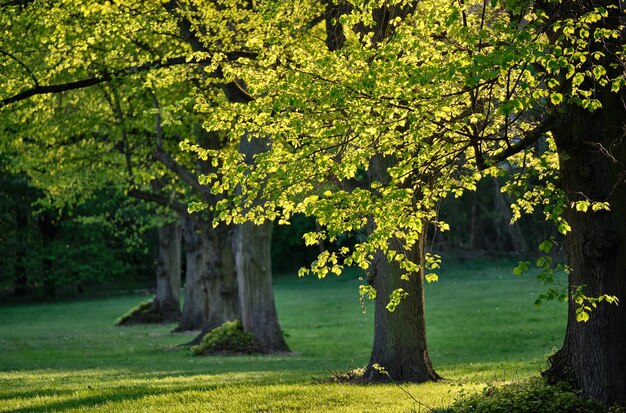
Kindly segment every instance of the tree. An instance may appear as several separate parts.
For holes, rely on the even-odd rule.
[[[181,270],[181,227],[176,223],[169,223],[158,228],[158,252],[157,261],[155,265],[156,279],[156,289],[155,296],[150,311],[161,316],[160,318],[165,322],[172,322],[180,320],[181,310],[180,304]]]
[[[626,403],[626,372],[618,366],[626,365],[626,350],[622,344],[626,338],[626,309],[617,305],[598,305],[589,315],[588,311],[609,294],[622,299],[626,294],[623,270],[626,266],[626,213],[624,209],[626,193],[625,169],[626,159],[626,147],[623,141],[626,129],[626,76],[624,70],[624,25],[626,18],[622,3],[608,1],[590,1],[581,3],[567,2],[560,5],[540,4],[542,8],[564,19],[567,24],[553,27],[549,34],[555,44],[587,52],[591,59],[579,63],[582,79],[576,74],[561,86],[562,93],[569,97],[555,114],[556,120],[553,132],[560,160],[559,179],[568,203],[564,214],[572,230],[565,236],[569,267],[569,287],[572,292],[568,309],[568,321],[564,345],[551,359],[551,365],[546,373],[551,377],[571,379],[587,395],[609,404],[616,402]],[[588,91],[595,107],[590,108],[578,99],[577,88]],[[567,35],[570,26],[579,31],[579,36]],[[593,211],[584,213],[591,203]],[[608,203],[610,208],[601,207],[602,203]],[[599,300],[585,298],[599,296]]]
[[[400,267],[399,277],[421,274],[434,281],[439,259],[435,254],[416,254],[427,222],[442,231],[449,227],[435,216],[439,199],[473,189],[482,177],[512,175],[509,187],[518,197],[513,217],[542,205],[546,217],[564,234],[572,267],[569,290],[570,320],[566,342],[549,373],[557,376],[570,375],[585,393],[607,403],[624,400],[622,374],[614,367],[624,365],[624,310],[600,301],[614,301],[625,293],[618,271],[623,264],[622,234],[611,235],[610,228],[621,228],[624,215],[618,204],[623,194],[623,103],[624,86],[623,5],[618,0],[578,2],[462,2],[420,1],[410,13],[394,13],[408,6],[406,1],[333,3],[303,2],[288,5],[273,1],[249,2],[225,1],[215,2],[169,2],[162,6],[145,3],[115,9],[106,4],[60,9],[83,17],[99,29],[105,20],[117,30],[104,30],[101,45],[80,47],[80,58],[69,66],[58,65],[70,44],[81,44],[78,33],[63,33],[46,60],[25,65],[22,53],[8,60],[12,76],[0,105],[14,104],[46,93],[62,91],[184,67],[202,67],[203,75],[193,70],[195,91],[209,92],[207,85],[219,85],[224,95],[193,94],[194,106],[206,128],[229,136],[230,146],[209,149],[190,140],[185,146],[217,166],[198,177],[219,200],[210,204],[225,224],[287,222],[296,212],[316,217],[323,230],[305,236],[309,244],[350,232],[362,238],[354,247],[322,252],[310,270],[318,274],[339,273],[346,264],[369,269],[378,256]],[[244,135],[253,140],[272,140],[269,150],[257,153],[250,163],[236,148]],[[124,43],[126,61],[106,46],[117,33],[137,41]],[[163,22],[171,36],[137,30],[150,14],[150,22]],[[390,310],[402,305],[403,288],[394,286],[387,303]],[[19,38],[17,50],[33,49],[32,38]],[[134,48],[138,42],[156,39],[159,48]],[[544,139],[549,150],[540,152],[534,144]],[[374,170],[375,158],[385,162],[380,171]],[[375,295],[375,289],[363,285],[362,293]],[[328,51],[326,41],[344,45]],[[530,175],[540,184],[524,186]],[[600,360],[597,374],[589,360]],[[135,20],[140,5],[147,14]],[[98,48],[111,52],[103,61]],[[105,67],[94,75],[93,67]],[[588,122],[571,132],[583,120]]]
[[[373,12],[377,6],[358,1],[352,12],[333,21],[348,29],[345,46],[335,53],[326,53],[317,38],[303,38],[301,27],[269,22],[266,38],[279,39],[258,56],[264,69],[233,68],[250,86],[256,105],[235,109],[238,122],[233,138],[250,129],[273,138],[270,151],[256,155],[253,174],[241,175],[240,158],[221,153],[222,175],[213,179],[226,187],[245,181],[245,195],[222,207],[222,219],[239,221],[266,218],[287,221],[296,211],[317,217],[325,230],[305,236],[311,244],[347,231],[365,232],[368,238],[353,249],[321,254],[311,269],[320,275],[340,271],[343,265],[357,264],[366,269],[376,261],[378,250],[409,272],[438,265],[436,256],[423,261],[410,252],[419,241],[424,221],[431,221],[442,230],[448,227],[435,219],[433,206],[448,193],[459,195],[483,176],[513,174],[515,179],[507,187],[517,192],[515,216],[543,204],[546,217],[565,235],[571,268],[568,291],[570,314],[566,341],[548,374],[571,377],[584,393],[607,403],[624,400],[624,376],[617,366],[624,366],[624,309],[601,301],[614,301],[626,293],[619,271],[624,264],[622,230],[624,216],[621,205],[623,190],[624,73],[623,12],[620,2],[549,3],[497,2],[443,4],[437,1],[420,1],[414,14],[382,21],[395,32],[381,47],[375,47],[376,31],[359,31],[360,26],[384,28]],[[372,171],[371,159],[376,155],[394,159],[385,167],[388,180],[373,180],[363,185],[363,175]],[[534,176],[536,184],[526,188],[517,186],[523,176]],[[389,301],[393,308],[404,291],[396,287]],[[216,128],[225,125],[235,114],[225,119],[215,116]],[[538,151],[535,142],[547,140],[548,151]],[[388,7],[402,7],[405,2],[387,2]]]
[[[273,293],[272,280],[271,249],[270,250],[273,227],[272,221],[260,223],[245,222],[237,226],[233,244],[235,249],[236,265],[237,270],[242,323],[245,330],[254,334],[266,347],[275,351],[289,351],[278,322]],[[253,139],[247,134],[241,136],[239,149],[249,164],[254,162],[254,156],[267,150],[267,141],[263,139]]]
[[[235,214],[223,213],[225,220],[257,219],[255,199],[265,199],[266,216],[280,216],[283,222],[288,220],[293,212],[315,215],[321,224],[329,228],[331,242],[338,233],[362,231],[375,241],[358,244],[355,262],[369,270],[368,282],[374,286],[363,288],[376,296],[375,336],[372,353],[366,376],[373,380],[427,381],[439,379],[431,365],[426,348],[422,275],[420,270],[426,263],[424,226],[434,215],[423,208],[409,224],[412,238],[395,242],[393,249],[384,244],[398,221],[389,222],[388,218],[398,216],[398,210],[412,214],[411,209],[437,200],[426,197],[430,184],[423,185],[422,194],[412,189],[425,181],[412,177],[398,184],[391,179],[388,171],[401,163],[393,152],[374,138],[349,137],[352,128],[370,128],[369,121],[352,115],[359,112],[376,116],[380,115],[380,107],[363,109],[357,99],[330,103],[331,110],[326,110],[328,86],[340,94],[335,82],[310,71],[315,69],[333,74],[333,69],[326,67],[302,68],[298,65],[312,64],[303,59],[316,59],[320,49],[325,46],[318,40],[300,37],[287,43],[298,50],[283,50],[275,59],[297,56],[303,60],[286,69],[287,75],[267,73],[241,73],[242,77],[256,87],[262,85],[256,95],[267,95],[268,99],[257,98],[251,112],[236,115],[245,120],[235,135],[248,130],[262,130],[259,136],[273,136],[271,153],[257,153],[256,163],[262,165],[247,173],[251,160],[245,160],[244,178],[228,168],[237,158],[225,158],[226,189],[245,181],[247,196],[234,199]],[[364,38],[352,48],[369,49],[374,55],[381,41],[393,36],[393,29],[388,22],[410,13],[410,7],[368,9],[375,22],[366,25],[362,21],[354,23]],[[333,6],[326,9],[326,45],[330,51],[322,59],[333,59],[332,64],[349,66],[352,62],[346,47],[341,25],[336,21],[351,8]],[[343,265],[337,255],[326,251],[321,253],[314,270],[323,277],[329,270],[339,274]],[[398,198],[408,194],[407,203],[385,200],[387,206],[378,205],[379,198],[378,187],[395,187]],[[299,132],[293,133],[280,127],[282,111],[297,118]],[[323,234],[310,234],[309,242],[321,241]],[[264,115],[273,112],[265,124],[259,121],[259,111]],[[372,24],[377,26],[370,37],[365,37]],[[318,123],[304,125],[301,118]],[[303,88],[291,95],[294,86]],[[392,132],[396,126],[382,126]],[[349,111],[344,117],[333,114]],[[293,32],[300,36],[300,28],[296,27]],[[388,208],[398,208],[391,215]],[[408,258],[401,267],[402,256]],[[341,254],[346,255],[349,249],[344,248]],[[319,154],[321,160],[311,159]],[[386,371],[382,374],[379,365]]]
[[[0,230],[2,234],[0,241],[4,253],[0,258],[0,271],[3,275],[1,284],[6,288],[13,288],[15,296],[22,296],[28,294],[28,283],[29,279],[27,266],[28,262],[27,257],[32,238],[30,204],[36,196],[35,191],[27,185],[27,180],[22,176],[15,176],[5,170],[4,159],[0,157],[0,170],[2,174],[0,178]]]
[[[75,209],[71,215],[65,212],[54,214],[36,201],[41,200],[41,192],[29,185],[28,176],[13,174],[7,164],[2,164],[3,172],[0,187],[0,225],[2,229],[0,261],[1,274],[0,283],[3,289],[12,287],[16,295],[38,294],[42,291],[45,298],[58,294],[72,294],[79,293],[101,282],[117,281],[125,277],[134,277],[140,274],[143,266],[149,261],[141,245],[133,244],[122,239],[123,230],[112,228],[117,225],[123,227],[140,222],[139,212],[135,210],[136,215],[129,215],[128,205],[121,204],[114,194],[102,192],[96,194],[95,200]],[[113,205],[117,205],[118,211],[106,211]],[[96,217],[106,214],[108,223]]]
[[[209,190],[197,184],[203,168],[195,170],[164,146],[167,128],[170,137],[189,124],[188,119],[182,122],[175,114],[189,109],[194,101],[215,102],[215,86],[211,77],[217,78],[225,91],[238,88],[231,82],[226,82],[219,66],[221,61],[255,56],[245,50],[246,36],[232,37],[232,27],[218,22],[219,30],[207,29],[209,24],[234,18],[239,30],[245,26],[239,16],[217,4],[198,4],[194,2],[140,3],[114,6],[79,2],[67,6],[42,1],[25,4],[9,3],[3,6],[7,13],[3,17],[6,27],[28,27],[34,35],[29,39],[10,38],[6,53],[10,62],[4,75],[7,81],[0,106],[31,113],[34,108],[21,105],[24,100],[40,100],[39,108],[46,107],[47,125],[62,117],[60,113],[50,113],[50,101],[43,95],[54,94],[60,99],[69,96],[97,102],[93,107],[102,107],[102,99],[88,87],[101,86],[122,137],[132,194],[144,199],[163,200],[164,206],[180,205],[178,198],[173,202],[170,196],[146,191],[154,176],[163,182],[162,170],[154,175],[154,165],[137,173],[137,163],[141,165],[144,151],[139,154],[128,150],[128,138],[145,128],[145,117],[136,122],[121,110],[120,100],[133,100],[144,108],[146,96],[152,96],[157,119],[155,158],[171,173],[186,184],[194,195],[186,198],[185,202],[201,199],[209,204],[214,202]],[[222,267],[214,265],[221,262],[224,268],[229,268],[228,259],[217,255],[230,247],[214,251],[207,250],[189,257],[192,264],[198,258],[198,265],[190,267],[202,271],[194,278],[201,287],[198,294],[208,300],[207,293],[212,295],[211,306],[201,300],[200,308],[201,317],[186,318],[189,312],[183,310],[183,325],[188,318],[194,327],[215,328],[218,318],[209,314],[235,314],[236,308],[226,311],[220,303],[235,303],[227,297],[237,293],[229,281],[215,282]],[[213,231],[210,227],[210,217],[194,214],[195,229],[187,232],[187,245],[209,248],[219,245],[214,241],[193,244],[198,239],[211,240],[217,235],[225,235],[222,245],[229,244],[230,230]],[[96,122],[90,124],[82,119],[74,129],[91,130]],[[43,55],[36,54],[37,44],[46,46]],[[273,306],[273,298],[259,302]],[[208,317],[207,325],[198,323],[204,316]],[[256,307],[251,307],[251,314],[260,313]],[[212,11],[219,18],[211,22]],[[233,45],[242,49],[232,51]],[[187,304],[199,301],[188,299]],[[189,137],[189,130],[181,135]],[[106,94],[109,86],[114,90]],[[157,185],[162,191],[162,182]]]

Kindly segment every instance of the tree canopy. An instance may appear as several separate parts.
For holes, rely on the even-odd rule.
[[[449,226],[437,220],[436,211],[439,201],[451,193],[457,195],[474,188],[478,180],[487,175],[518,174],[507,188],[519,198],[514,205],[515,218],[543,204],[547,218],[556,222],[562,234],[571,229],[561,214],[567,203],[554,181],[559,164],[550,130],[556,113],[565,101],[592,110],[602,105],[594,94],[595,85],[609,85],[616,92],[624,85],[623,75],[609,76],[599,60],[603,52],[587,52],[588,41],[599,44],[620,34],[601,22],[612,19],[605,7],[590,8],[580,15],[559,20],[534,4],[524,3],[482,2],[473,4],[420,1],[408,14],[385,21],[386,27],[373,27],[375,2],[352,3],[351,12],[334,17],[335,29],[344,42],[342,49],[327,50],[321,26],[307,31],[296,25],[287,25],[272,15],[265,22],[263,45],[253,63],[243,59],[228,65],[232,78],[244,79],[253,101],[247,105],[199,103],[196,108],[206,116],[205,128],[228,132],[234,143],[243,135],[255,140],[271,137],[271,149],[257,156],[252,166],[236,151],[209,151],[185,142],[182,146],[219,165],[219,172],[201,178],[217,193],[227,194],[240,185],[242,194],[225,198],[217,207],[224,221],[276,219],[286,223],[295,212],[315,216],[326,230],[306,235],[308,244],[349,232],[361,232],[369,225],[375,229],[353,250],[322,254],[311,269],[322,277],[330,271],[339,273],[344,264],[368,267],[375,250],[386,247],[390,239],[400,240],[407,251],[416,241],[426,220],[444,232]],[[395,250],[388,250],[389,258],[400,261],[405,269],[416,272],[417,266]],[[606,209],[604,200],[577,199],[577,208]],[[391,15],[411,2],[387,2],[380,10]],[[384,176],[366,177],[374,162],[386,163]],[[536,176],[543,185],[524,186],[527,176]],[[393,30],[393,35],[380,44],[380,30]],[[431,257],[430,266],[437,266],[437,257]],[[362,25],[371,29],[362,34]]]
[[[130,184],[147,186],[168,169],[198,192],[189,210],[211,209],[223,223],[287,223],[297,213],[315,217],[322,229],[304,236],[309,245],[350,232],[360,237],[355,246],[322,252],[310,268],[317,276],[340,272],[348,264],[370,269],[379,252],[404,270],[403,279],[419,273],[423,266],[433,271],[425,278],[436,281],[440,256],[412,254],[428,224],[443,232],[450,228],[436,216],[441,199],[473,189],[484,176],[510,176],[506,189],[515,196],[514,219],[539,207],[566,237],[570,262],[570,297],[573,320],[589,321],[589,309],[626,291],[616,279],[615,269],[625,264],[620,254],[624,236],[600,234],[593,228],[620,228],[624,221],[614,209],[623,187],[624,51],[624,9],[620,1],[411,1],[203,1],[56,2],[42,1],[4,3],[0,23],[3,34],[0,106],[5,133],[17,137],[10,144],[26,154],[23,170],[35,174],[40,165],[60,165],[59,159],[79,158],[67,179],[84,168],[126,164],[129,176],[152,149],[134,149],[124,139],[131,127],[136,137],[149,136],[163,167],[148,166]],[[594,389],[583,377],[589,366],[582,361],[583,348],[569,337],[562,355],[587,393],[605,401],[624,400],[624,393]],[[29,147],[31,139],[42,139],[57,148],[84,135],[81,155],[54,156],[42,146]],[[200,176],[186,173],[184,154],[171,155],[173,146],[182,140],[181,149],[194,152],[205,165]],[[104,134],[119,133],[124,157],[109,154],[116,142],[100,138],[103,125],[116,125]],[[220,144],[208,144],[194,137],[192,126],[199,122]],[[605,310],[609,320],[626,325],[623,310]],[[393,310],[405,293],[398,287],[390,295],[388,308]],[[626,361],[626,354],[607,351],[605,359]],[[83,193],[103,176],[97,172],[82,188]],[[570,322],[571,337],[587,334]],[[622,377],[614,373],[606,386],[614,386]],[[599,265],[600,258],[611,261],[609,270]],[[244,153],[246,145],[258,145],[254,153]],[[372,287],[363,286],[362,293],[376,294]],[[547,253],[553,244],[549,241],[540,246]],[[96,152],[98,160],[80,162]],[[595,323],[601,335],[607,328]],[[55,123],[62,112],[64,124]],[[614,338],[624,337],[618,328]]]

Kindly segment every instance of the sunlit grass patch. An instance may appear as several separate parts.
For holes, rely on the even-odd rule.
[[[355,274],[322,280],[282,276],[275,279],[275,292],[280,320],[293,354],[194,357],[187,348],[175,347],[193,338],[191,334],[171,334],[174,325],[115,327],[111,324],[121,314],[146,298],[144,294],[81,301],[7,306],[0,307],[0,412],[46,412],[50,411],[93,412],[143,411],[148,412],[284,412],[291,411],[326,412],[390,412],[425,411],[425,407],[449,407],[460,392],[466,394],[482,389],[488,384],[509,382],[535,375],[545,366],[545,355],[561,343],[565,320],[565,305],[553,302],[537,310],[531,303],[541,287],[510,275],[513,264],[450,266],[441,272],[439,282],[427,286],[427,325],[430,354],[436,369],[446,380],[441,383],[369,385],[318,383],[317,379],[363,366],[367,363],[372,339],[372,306],[363,314],[358,295],[358,281]]]

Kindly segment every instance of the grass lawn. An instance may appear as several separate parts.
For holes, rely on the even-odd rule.
[[[536,283],[512,276],[512,263],[465,263],[450,265],[440,272],[440,282],[427,286],[427,320],[430,354],[436,369],[446,380],[442,382],[417,385],[379,385],[317,384],[314,378],[325,378],[336,372],[364,366],[368,360],[372,336],[372,305],[364,315],[358,298],[358,282],[353,274],[320,280],[310,278],[298,279],[295,275],[275,277],[275,292],[280,320],[294,355],[193,357],[188,350],[173,347],[192,338],[190,334],[170,334],[174,325],[113,327],[116,317],[147,298],[139,294],[100,299],[42,304],[0,305],[0,412],[45,412],[52,411],[109,412],[128,411],[151,412],[389,412],[428,411],[406,394],[403,389],[426,406],[447,407],[459,393],[481,389],[485,383],[502,382],[535,375],[545,366],[545,356],[562,343],[566,309],[563,303],[548,303],[539,308],[533,306],[534,297],[541,289]]]

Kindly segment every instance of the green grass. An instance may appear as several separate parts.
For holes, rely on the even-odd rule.
[[[142,412],[393,412],[420,411],[420,407],[396,385],[315,384],[315,378],[325,378],[336,372],[363,366],[367,363],[372,337],[372,311],[362,314],[354,274],[322,280],[284,276],[275,278],[275,291],[281,324],[294,355],[193,357],[189,350],[174,347],[192,338],[190,334],[170,334],[173,325],[114,327],[113,323],[119,315],[146,299],[145,295],[131,295],[72,302],[0,306],[0,412],[46,412],[50,411],[99,412],[137,411]],[[430,354],[437,371],[446,378],[446,382],[401,386],[415,398],[429,406],[447,407],[460,391],[472,391],[494,381],[502,382],[535,375],[545,366],[545,355],[561,343],[565,321],[565,304],[550,303],[538,309],[531,305],[540,287],[511,275],[512,263],[453,264],[442,271],[438,283],[427,285],[427,320]]]

